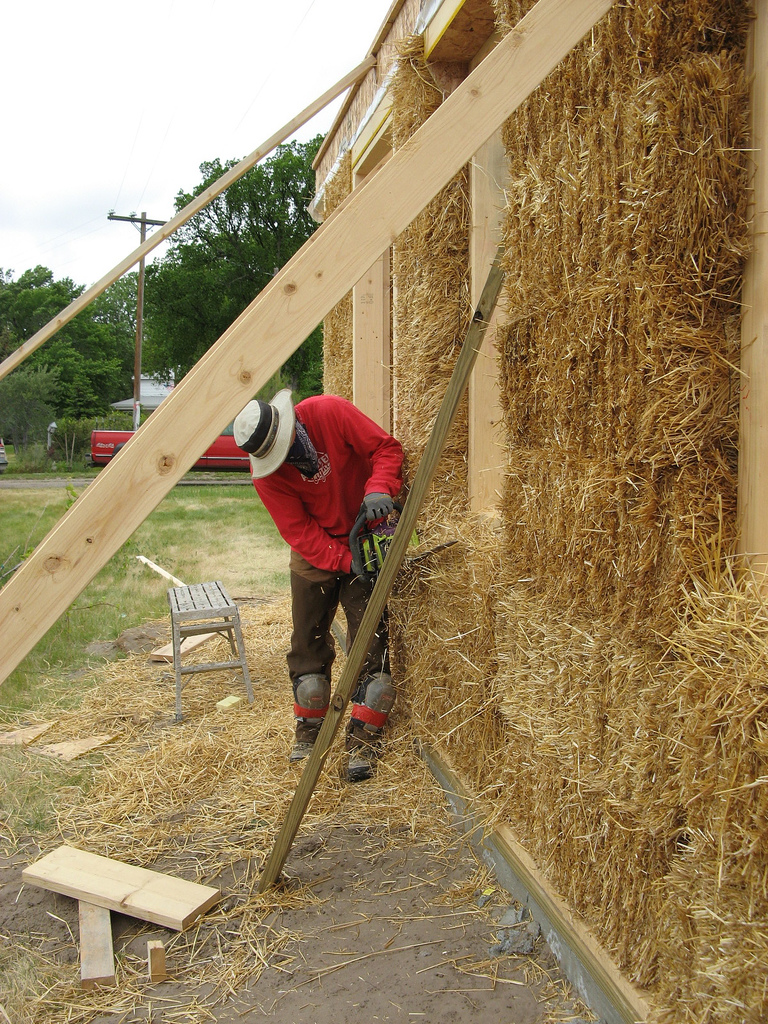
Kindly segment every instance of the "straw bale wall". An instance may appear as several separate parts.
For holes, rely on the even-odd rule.
[[[351,291],[326,315],[323,323],[324,353],[323,390],[352,400],[353,394],[353,299]],[[351,158],[348,152],[342,159],[336,172],[326,185],[325,202],[326,218],[348,197],[352,190]]]
[[[748,245],[748,86],[744,71],[750,8],[746,0],[624,0],[513,115],[503,132],[510,166],[505,216],[506,288],[498,341],[507,471],[496,519],[470,516],[467,499],[467,417],[461,410],[418,526],[426,547],[450,539],[457,544],[402,569],[391,600],[393,664],[400,694],[396,713],[439,750],[480,797],[490,823],[508,823],[552,886],[566,898],[655,1007],[654,1022],[756,1023],[768,1019],[768,609],[735,562],[741,281]],[[422,454],[469,318],[467,291],[467,179],[460,174],[399,239],[394,249],[393,407],[395,432],[406,447],[406,488]],[[417,37],[402,40],[392,108],[395,146],[401,145],[443,99]],[[498,26],[505,32],[533,6],[533,0],[494,0]]]
[[[505,224],[507,289],[499,345],[508,466],[498,522],[469,517],[466,496],[466,419],[461,413],[419,527],[424,541],[459,540],[458,545],[403,570],[391,603],[395,668],[401,688],[400,714],[413,717],[415,731],[436,744],[484,802],[490,820],[509,824],[554,887],[570,901],[632,979],[650,993],[658,1021],[761,1021],[768,1017],[768,954],[766,728],[768,614],[748,582],[734,576],[738,434],[739,287],[747,248],[747,90],[743,57],[750,10],[744,2],[637,0],[619,5],[524,105],[504,128],[510,173]],[[466,180],[459,177],[395,245],[394,428],[406,448],[407,480],[418,464],[468,320],[466,268]],[[442,99],[415,39],[405,40],[394,90],[394,145],[400,145]],[[532,3],[498,2],[500,28],[515,24]]]

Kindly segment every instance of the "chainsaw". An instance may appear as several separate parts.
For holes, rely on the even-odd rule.
[[[349,542],[353,557],[362,568],[363,577],[372,581],[376,579],[381,569],[402,512],[402,507],[398,502],[394,502],[393,510],[388,516],[373,522],[367,520],[365,506],[361,507],[360,513],[350,533]],[[405,559],[406,563],[417,562],[429,555],[451,546],[458,542],[451,540]],[[409,541],[409,546],[417,547],[420,541],[415,529]]]

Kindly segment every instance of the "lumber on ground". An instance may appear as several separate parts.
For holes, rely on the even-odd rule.
[[[119,457],[106,466],[0,592],[0,630],[5,646],[0,681],[4,680],[108,560],[241,409],[434,196],[460,170],[487,139],[610,8],[614,0],[540,0],[392,158],[337,210],[273,279],[140,428]]]
[[[78,907],[81,973],[81,988],[88,989],[100,986],[113,986],[115,982],[114,957],[110,910],[80,899]]]
[[[380,620],[393,583],[402,563],[419,514],[476,361],[486,327],[493,314],[503,278],[500,263],[502,251],[500,247],[494,260],[471,324],[453,371],[396,530],[346,661],[337,688],[304,770],[284,823],[277,838],[259,883],[259,891],[264,891],[278,879],[318,779],[330,747],[350,698],[355,689],[374,633]]]
[[[22,871],[22,878],[27,883],[111,910],[178,931],[183,930],[219,901],[222,893],[219,889],[195,883],[173,876],[117,861],[63,844]]]
[[[195,198],[107,274],[77,298],[47,324],[0,363],[0,381],[30,354],[43,344],[133,266],[141,261],[145,256],[246,173],[279,145],[284,142],[349,87],[359,82],[375,64],[375,58],[370,56],[236,165],[228,170],[215,182]]]

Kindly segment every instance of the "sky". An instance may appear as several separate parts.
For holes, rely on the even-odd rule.
[[[16,278],[37,264],[50,268],[56,280],[67,277],[78,285],[91,286],[140,245],[139,226],[107,219],[110,211],[122,216],[145,213],[149,219],[164,221],[174,215],[174,198],[181,189],[189,193],[202,179],[198,165],[213,158],[241,160],[364,60],[391,5],[389,0],[45,0],[19,0],[4,6],[0,87],[4,111],[0,127],[0,268]],[[327,131],[342,102],[342,95],[293,137],[302,141]],[[164,242],[146,260],[163,256]]]

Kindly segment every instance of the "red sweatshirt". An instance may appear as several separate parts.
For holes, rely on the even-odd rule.
[[[347,400],[334,395],[322,395],[308,398],[297,405],[295,411],[298,420],[303,423],[318,453],[319,469],[314,478],[306,479],[298,469],[285,463],[269,476],[254,480],[254,485],[284,540],[315,568],[346,573],[351,572],[351,555],[348,539],[366,493],[387,493],[396,498],[402,485],[401,469],[403,453],[401,444]]]

